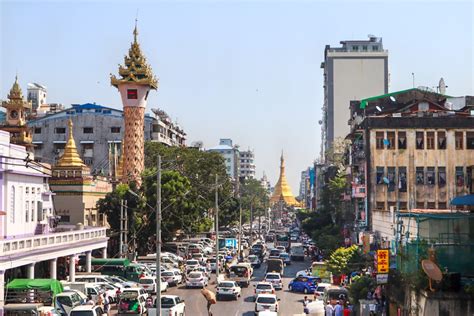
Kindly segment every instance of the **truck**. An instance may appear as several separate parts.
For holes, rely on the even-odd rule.
[[[19,305],[37,303],[43,304],[43,306],[53,306],[60,314],[69,316],[73,308],[86,302],[77,292],[64,292],[63,286],[58,280],[52,279],[14,279],[6,285],[5,306],[13,306],[10,304],[15,304],[18,309]],[[18,315],[11,311],[10,311],[12,315]]]
[[[185,316],[185,301],[178,296],[174,295],[161,295],[161,315],[181,316]],[[148,316],[156,316],[156,299],[153,307],[148,307]]]
[[[283,277],[284,269],[284,262],[280,259],[268,259],[267,262],[267,268],[266,273],[273,272],[280,273]]]
[[[275,242],[274,243],[275,247],[280,246],[286,247],[285,248],[287,252],[290,248],[291,243],[288,234],[283,232],[280,232],[276,234]]]
[[[91,261],[92,269],[93,267],[94,272],[99,272],[104,275],[108,275],[119,276],[132,281],[138,282],[141,275],[146,274],[144,267],[140,264],[132,263],[127,259],[117,258],[107,258],[101,259],[97,258],[93,258]]]
[[[313,262],[312,265],[312,275],[318,278],[320,278],[322,283],[332,283],[332,272],[328,271],[326,262]]]
[[[304,261],[305,254],[305,250],[303,245],[300,243],[294,243],[293,245],[292,243],[290,250],[290,254],[291,260],[295,260]]]

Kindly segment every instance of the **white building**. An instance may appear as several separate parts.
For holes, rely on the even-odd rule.
[[[27,90],[27,101],[30,101],[32,104],[32,109],[34,112],[43,105],[47,104],[46,103],[47,91],[47,87],[37,83],[28,83]]]
[[[25,147],[16,145],[10,143],[10,133],[0,130],[0,275],[0,315],[2,315],[4,300],[4,287],[6,282],[20,274],[24,273],[23,277],[32,278],[44,277],[45,271],[34,265],[44,261],[49,261],[48,277],[57,279],[58,258],[68,258],[69,264],[69,275],[74,281],[75,272],[76,254],[86,253],[86,270],[91,271],[91,258],[92,250],[102,249],[102,253],[106,255],[107,240],[105,227],[98,228],[62,226],[57,226],[52,201],[52,193],[49,188],[48,181],[49,175],[48,166],[35,163],[32,155],[26,151]],[[40,271],[43,275],[34,275]],[[26,269],[17,269],[21,267],[26,267]]]
[[[240,178],[251,179],[249,178],[254,179],[255,177],[255,168],[256,170],[254,159],[255,158],[253,150],[248,149],[250,150],[244,151],[240,151],[239,157],[240,161]]]
[[[219,145],[215,147],[208,149],[209,152],[217,152],[222,155],[225,161],[227,175],[228,174],[232,179],[237,180],[240,175],[240,159],[239,150],[237,145],[233,145],[232,139],[220,139]]]
[[[324,60],[321,64],[321,68],[324,69],[324,97],[322,127],[322,145],[326,151],[331,145],[335,138],[341,137],[344,138],[350,132],[350,128],[348,124],[350,117],[349,105],[351,100],[360,100],[369,97],[388,93],[388,51],[383,50],[382,39],[369,35],[369,40],[359,40],[341,41],[342,47],[332,47],[326,45],[324,53]]]

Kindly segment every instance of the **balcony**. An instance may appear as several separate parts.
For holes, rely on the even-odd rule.
[[[75,230],[63,232],[53,233],[9,240],[0,240],[0,257],[9,256],[28,253],[34,251],[46,250],[51,249],[52,251],[63,247],[70,248],[74,243],[83,244],[94,242],[106,241],[106,227],[84,227],[84,230]]]

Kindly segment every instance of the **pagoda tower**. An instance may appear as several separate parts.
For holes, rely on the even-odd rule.
[[[141,184],[141,174],[144,169],[144,119],[148,96],[151,89],[157,90],[158,86],[158,82],[146,60],[140,48],[137,38],[138,34],[137,27],[135,24],[134,35],[134,40],[129,50],[128,55],[124,57],[124,66],[120,65],[119,70],[120,79],[111,74],[111,84],[119,90],[121,97],[124,110],[124,115],[125,133],[122,148],[123,161],[122,182],[127,183],[136,182],[139,187]]]
[[[28,151],[32,151],[33,146],[31,133],[27,125],[27,117],[31,111],[32,107],[32,103],[23,99],[23,94],[18,82],[18,78],[17,76],[8,96],[8,101],[2,101],[2,107],[6,108],[6,121],[0,128],[2,130],[10,132],[11,138],[11,143],[19,145],[25,146]]]
[[[282,152],[281,158],[280,171],[280,175],[277,183],[275,186],[273,194],[269,202],[273,205],[277,204],[280,202],[282,202],[289,206],[300,206],[300,204],[293,195],[285,174],[285,163],[284,158]]]

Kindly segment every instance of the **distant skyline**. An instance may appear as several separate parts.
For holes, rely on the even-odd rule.
[[[206,148],[217,146],[220,138],[230,138],[244,150],[254,149],[258,179],[265,172],[273,186],[278,179],[281,150],[285,153],[286,173],[294,195],[298,196],[300,173],[319,157],[321,137],[319,121],[323,102],[323,76],[320,65],[324,58],[324,45],[338,46],[341,40],[366,39],[369,33],[383,38],[384,48],[389,51],[390,92],[413,87],[411,73],[415,73],[416,86],[435,87],[442,76],[448,86],[447,94],[457,96],[474,94],[473,68],[474,18],[472,1],[389,1],[385,2],[313,1],[59,1],[0,1],[0,69],[0,99],[6,99],[17,72],[25,95],[28,82],[36,82],[48,87],[48,102],[70,104],[92,102],[121,110],[122,106],[118,91],[110,85],[109,73],[116,74],[133,38],[132,33],[138,9],[139,43],[159,82],[159,89],[150,93],[147,110],[158,107],[168,112],[188,134],[188,144],[201,140]]]

